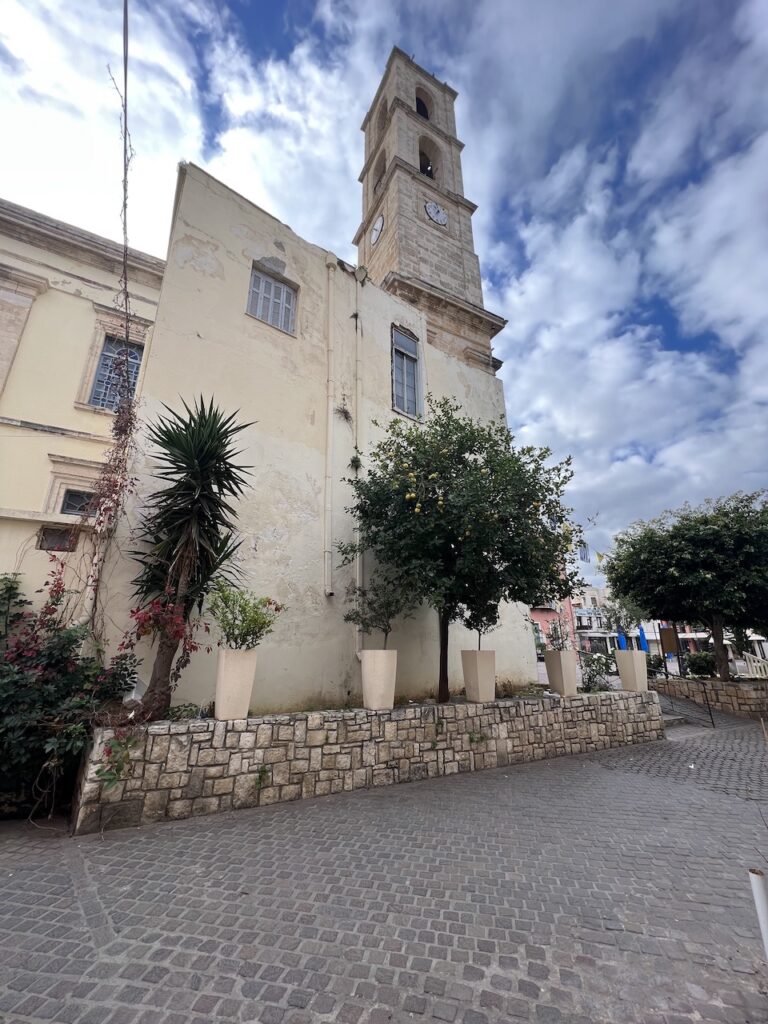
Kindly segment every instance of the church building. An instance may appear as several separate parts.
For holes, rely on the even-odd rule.
[[[455,397],[467,415],[489,420],[504,415],[504,398],[491,343],[506,321],[485,309],[471,220],[475,206],[464,195],[454,108],[456,93],[395,48],[362,127],[365,135],[362,220],[354,241],[360,254],[356,268],[308,241],[194,164],[180,164],[167,257],[157,306],[143,342],[139,409],[144,420],[201,394],[251,426],[241,434],[241,462],[251,467],[250,488],[237,506],[243,584],[286,605],[274,632],[261,644],[252,707],[261,712],[360,701],[359,649],[382,645],[343,620],[348,585],[368,579],[365,563],[340,568],[337,543],[354,539],[346,478],[355,473],[355,448],[365,453],[381,434],[373,424],[398,416],[416,420],[423,414],[426,394]],[[397,626],[388,643],[398,650],[397,695],[424,696],[437,690],[438,615],[426,608]],[[498,680],[523,685],[536,679],[535,647],[526,607],[508,604],[487,644],[495,648]],[[127,626],[135,566],[123,555],[104,577],[113,639]],[[206,702],[213,697],[216,652],[195,655],[176,692],[174,702]],[[476,636],[456,624],[451,630],[449,676],[452,689],[462,688],[461,649],[476,646]],[[151,451],[140,448],[135,503],[155,487]],[[153,652],[144,649],[142,675],[149,676]],[[132,507],[125,528],[135,525],[139,507]]]

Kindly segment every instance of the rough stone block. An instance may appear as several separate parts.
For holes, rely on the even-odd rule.
[[[198,797],[192,803],[192,816],[199,816],[214,813],[220,809],[220,802],[218,797]]]
[[[169,802],[169,790],[160,790],[145,794],[142,816],[142,821],[145,822],[161,820],[166,817],[166,813]]]
[[[233,794],[232,805],[236,808],[240,808],[257,806],[260,802],[260,789],[258,780],[252,776],[241,776],[233,780]]]

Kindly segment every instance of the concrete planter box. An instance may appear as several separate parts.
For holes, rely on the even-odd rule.
[[[397,663],[397,650],[364,650],[359,653],[362,669],[363,706],[368,710],[391,710],[394,705]]]
[[[546,650],[544,654],[545,665],[550,686],[553,691],[565,697],[575,697],[577,693],[577,673],[578,657],[576,652],[572,650],[558,651],[552,651]]]
[[[257,649],[236,649],[220,647],[218,657],[215,698],[215,717],[219,720],[247,719],[252,692],[257,660]]]
[[[463,674],[467,701],[478,703],[485,703],[492,702],[495,698],[495,650],[461,650]]]
[[[623,690],[634,692],[647,692],[647,662],[645,652],[634,650],[618,650],[614,652]]]

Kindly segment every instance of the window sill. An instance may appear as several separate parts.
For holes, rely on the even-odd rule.
[[[393,406],[392,409],[393,413],[405,419],[418,423],[423,423],[423,414],[415,414],[417,415],[410,414]]]
[[[246,310],[245,315],[252,320],[284,336],[295,338],[297,337],[296,330],[291,331],[287,331],[268,322],[253,314]]]
[[[92,405],[89,403],[80,401],[76,401],[73,403],[75,408],[98,415],[112,417],[115,415],[113,410],[108,409]]]
[[[22,510],[7,508],[0,508],[0,519],[37,523],[59,527],[74,527],[80,529],[88,530],[92,528],[92,523],[82,521],[82,516],[67,515],[28,510]]]

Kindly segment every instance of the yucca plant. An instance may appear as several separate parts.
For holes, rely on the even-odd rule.
[[[194,609],[201,609],[204,598],[217,580],[237,575],[232,557],[239,545],[234,533],[237,515],[229,501],[244,493],[248,468],[237,464],[236,436],[250,424],[236,424],[235,414],[226,415],[201,396],[191,409],[185,402],[183,414],[170,409],[149,427],[148,434],[159,467],[154,475],[165,485],[150,495],[141,519],[141,549],[132,553],[142,568],[133,582],[137,596],[144,606],[163,604],[156,631],[158,643],[150,684],[143,700],[151,718],[164,716],[170,704],[172,667],[184,630]]]

